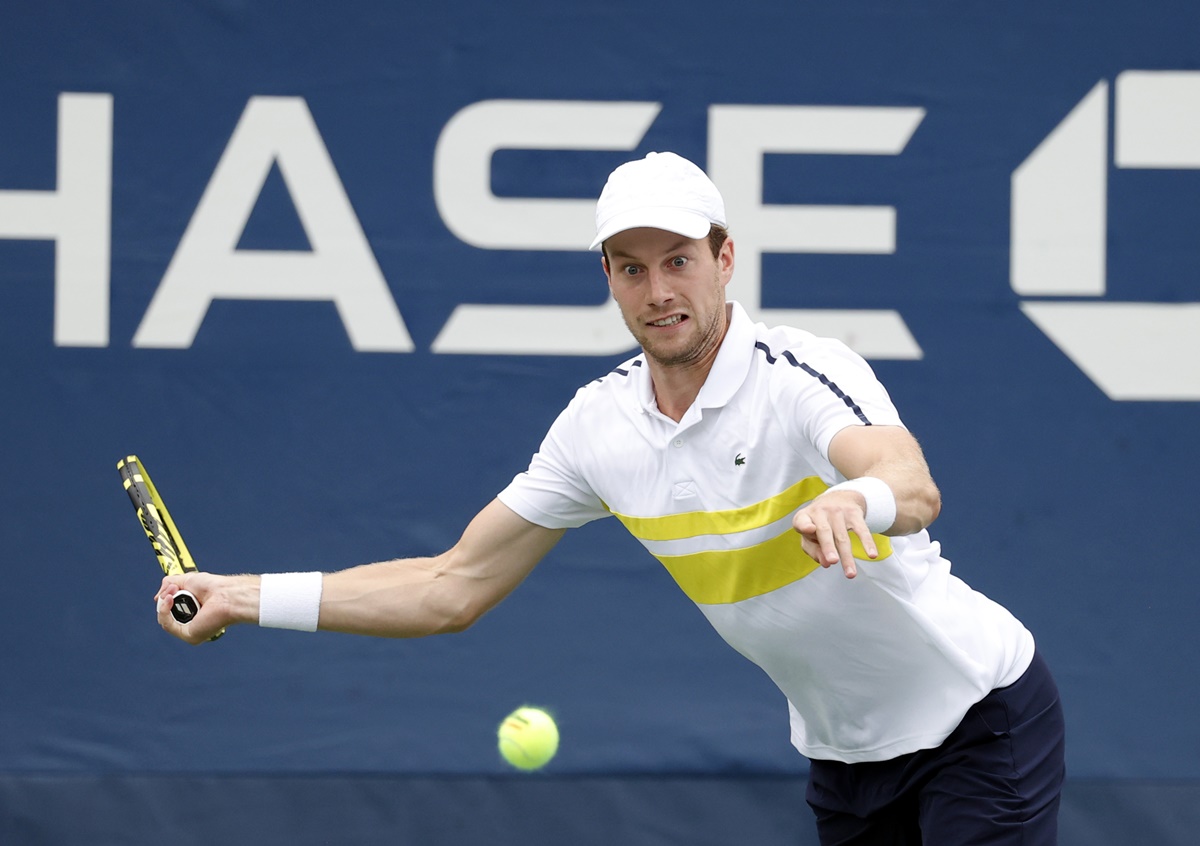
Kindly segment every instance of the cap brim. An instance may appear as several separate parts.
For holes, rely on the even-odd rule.
[[[615,215],[608,219],[599,230],[589,249],[597,251],[607,239],[621,232],[637,228],[655,228],[675,233],[691,239],[697,239],[708,236],[712,223],[706,216],[693,211],[676,208],[651,207],[635,209]]]

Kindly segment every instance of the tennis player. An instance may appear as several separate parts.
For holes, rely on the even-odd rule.
[[[1064,764],[1064,721],[1055,684],[1028,631],[1009,611],[959,580],[926,530],[940,512],[940,497],[920,448],[867,363],[843,344],[793,328],[756,325],[726,293],[736,262],[719,190],[696,165],[672,153],[653,153],[615,169],[598,198],[595,241],[613,298],[643,352],[579,391],[550,428],[531,464],[473,519],[452,549],[436,557],[392,560],[338,571],[224,577],[205,573],[166,577],[158,594],[160,625],[186,642],[201,643],[222,627],[240,623],[408,638],[465,629],[509,594],[570,528],[613,515],[658,559],[723,638],[771,676],[789,701],[792,742],[811,762],[808,794],[822,844],[1054,844]],[[186,587],[203,603],[195,620],[182,626],[169,613],[173,594]]]

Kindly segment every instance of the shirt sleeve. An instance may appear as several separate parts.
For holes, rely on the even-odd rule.
[[[555,420],[526,471],[519,474],[498,495],[498,499],[523,518],[542,527],[554,529],[578,527],[611,514],[581,474],[572,446],[577,435],[573,402]]]
[[[790,440],[810,444],[828,461],[829,446],[834,436],[845,427],[873,425],[904,426],[887,392],[865,360],[839,341],[823,339],[817,343],[805,344],[782,354],[789,366],[778,371],[772,385],[773,403]]]

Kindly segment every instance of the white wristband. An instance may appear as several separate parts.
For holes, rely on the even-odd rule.
[[[883,533],[892,527],[895,522],[897,514],[897,505],[894,493],[885,481],[875,477],[865,476],[846,481],[831,487],[827,490],[851,490],[862,494],[866,501],[865,521],[868,529],[873,533]]]
[[[261,575],[259,620],[259,626],[312,632],[317,631],[323,583],[322,572],[298,572],[293,573],[265,574]]]

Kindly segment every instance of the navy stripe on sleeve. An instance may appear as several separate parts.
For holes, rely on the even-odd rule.
[[[596,383],[602,382],[607,376],[615,374],[623,377],[628,376],[633,367],[640,367],[644,364],[641,358],[633,360],[628,370],[620,367],[615,368],[609,373],[592,381]]]
[[[791,366],[800,368],[829,389],[866,425],[873,425],[853,399],[842,391],[835,382],[806,363],[798,361],[790,351],[784,350],[781,355]],[[756,342],[755,346],[764,353],[768,364],[775,364],[778,359],[773,354],[764,342]]]
[[[619,375],[623,376],[627,376],[630,371],[624,369],[617,367],[619,368],[614,368],[613,372]],[[642,359],[636,359],[632,362],[631,367],[638,367],[642,366]]]

